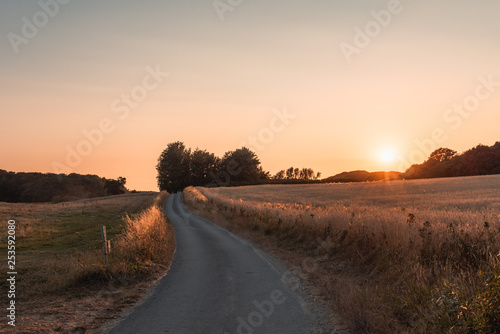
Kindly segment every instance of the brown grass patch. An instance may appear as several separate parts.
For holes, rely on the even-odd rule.
[[[17,281],[16,296],[17,315],[15,333],[87,333],[116,317],[119,312],[137,301],[154,281],[164,275],[171,263],[175,246],[174,233],[158,205],[163,202],[167,194],[149,193],[140,193],[96,199],[56,204],[14,204],[0,203],[0,218],[6,222],[10,219],[16,220]],[[100,225],[107,225],[108,238],[112,240],[112,249],[108,265],[104,265],[100,233]],[[3,321],[0,328],[5,330],[9,328]],[[3,244],[7,236],[2,236]]]

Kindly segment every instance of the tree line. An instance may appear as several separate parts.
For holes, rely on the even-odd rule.
[[[156,165],[157,173],[157,181],[159,189],[173,193],[181,190],[188,186],[225,186],[248,185],[267,183],[273,180],[310,180],[317,179],[322,173],[316,173],[310,168],[290,168],[279,172],[274,176],[269,172],[264,170],[258,157],[254,152],[245,147],[226,152],[222,157],[218,157],[214,154],[198,148],[193,150],[186,147],[184,143],[179,141],[169,143],[159,157]]]
[[[307,181],[312,180],[318,180],[321,176],[321,172],[316,172],[311,168],[296,168],[292,166],[285,170],[285,169],[281,170],[275,174],[272,178],[276,180],[303,180]]]
[[[96,175],[82,175],[73,173],[68,175],[64,174],[42,173],[17,173],[0,170],[0,202],[58,202],[111,195],[122,194],[129,191],[125,188],[126,178],[120,177],[115,180],[100,177]]]
[[[402,176],[403,178],[410,179],[426,178],[449,177],[470,176],[481,175],[500,174],[500,142],[496,142],[493,146],[479,145],[460,154],[456,151],[448,148],[440,148],[431,153],[429,157],[424,163],[412,165]]]

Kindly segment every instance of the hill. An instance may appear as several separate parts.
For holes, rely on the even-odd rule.
[[[103,178],[96,175],[82,175],[73,173],[68,175],[64,174],[40,173],[22,173],[8,172],[4,170],[0,170],[0,202],[58,202],[89,198],[111,195],[124,194],[129,191],[125,188],[126,179],[121,177],[116,180]]]
[[[391,172],[370,172],[363,170],[358,170],[356,171],[344,172],[327,178],[322,180],[324,182],[360,182],[373,181],[392,180],[401,178],[401,173],[393,171]]]

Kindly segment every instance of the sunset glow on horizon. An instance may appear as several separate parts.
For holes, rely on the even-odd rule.
[[[0,146],[0,169],[17,172],[55,172],[93,174],[109,178],[126,177],[128,189],[157,190],[155,165],[158,157],[169,142],[182,141],[187,147],[205,149],[218,156],[245,145],[256,153],[265,169],[273,173],[291,166],[313,168],[325,177],[349,170],[403,171],[412,164],[423,162],[435,148],[446,147],[462,152],[479,144],[491,145],[500,140],[498,129],[500,118],[499,19],[500,3],[490,0],[481,2],[445,0],[440,2],[400,0],[360,2],[343,1],[241,1],[239,5],[218,6],[212,1],[169,1],[149,0],[141,2],[43,0],[35,2],[3,1],[0,5],[0,67],[1,131],[4,143]]]
[[[387,163],[393,163],[397,157],[393,150],[388,149],[384,149],[386,150],[381,151],[379,157],[382,162]]]

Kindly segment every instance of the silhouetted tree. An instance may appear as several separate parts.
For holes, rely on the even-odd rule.
[[[299,179],[300,175],[300,169],[298,168],[294,168],[293,172],[293,176],[295,179]]]
[[[104,187],[106,190],[106,195],[114,195],[123,194],[127,193],[127,189],[125,187],[126,179],[121,177],[120,176],[117,180],[107,179],[105,182]]]
[[[197,148],[191,155],[190,160],[190,166],[191,176],[190,185],[197,186],[202,186],[206,185],[212,181],[210,175],[217,172],[217,168],[220,161],[220,159],[213,154],[205,150],[201,150]]]
[[[273,177],[273,179],[279,180],[283,180],[285,177],[285,172],[286,174],[285,170],[281,170],[277,172]]]
[[[259,171],[259,179],[261,182],[264,181],[269,180],[271,177],[271,175],[269,171],[265,171],[262,166],[260,166],[258,167]]]
[[[226,152],[223,157],[220,164],[220,169],[228,174],[231,183],[244,184],[254,184],[258,182],[261,176],[261,172],[259,169],[260,161],[254,152],[244,146],[242,148]]]
[[[294,175],[294,167],[291,167],[287,169],[286,172],[286,178],[289,179],[293,179]]]
[[[433,160],[439,162],[446,161],[450,160],[456,156],[457,156],[457,151],[452,150],[448,148],[439,148],[432,152],[429,158],[429,160]]]
[[[441,177],[464,176],[495,174],[500,174],[500,142],[496,142],[493,146],[489,147],[484,145],[479,145],[459,155],[453,150],[445,148],[441,148],[432,152],[428,160],[421,164],[412,165],[403,175],[404,178],[426,178]]]
[[[63,174],[41,173],[17,173],[0,170],[0,202],[58,202],[126,193],[128,191],[124,186],[125,182],[125,178],[120,178],[117,180],[102,178],[96,175],[82,175],[73,173],[68,175]]]
[[[126,182],[126,178],[122,177],[118,177],[117,181],[123,186],[125,186]]]
[[[310,168],[302,168],[300,171],[300,178],[304,180],[309,180],[313,179],[314,174],[314,170]]]
[[[190,164],[191,150],[185,147],[184,143],[178,141],[173,143],[168,144],[166,149],[160,155],[156,168],[158,173],[157,178],[158,186],[161,191],[165,190],[170,193],[180,191],[190,184],[191,179]]]

